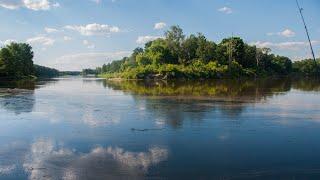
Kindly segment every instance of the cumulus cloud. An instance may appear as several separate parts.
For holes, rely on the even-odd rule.
[[[51,38],[45,36],[39,35],[41,36],[37,36],[32,38],[27,39],[26,42],[32,44],[37,45],[50,46],[54,44],[55,42],[55,40]]]
[[[253,45],[257,45],[255,46],[262,48],[260,47],[265,47],[278,49],[283,50],[299,50],[308,46],[309,45],[308,42],[298,41],[282,42],[278,43],[268,42],[257,41],[257,42],[250,43]],[[318,41],[312,41],[312,44],[316,45],[320,44],[320,42]]]
[[[68,41],[72,40],[72,38],[68,36],[64,36],[63,39],[64,41]]]
[[[168,150],[166,149],[155,146],[150,148],[145,152],[137,152],[127,151],[121,148],[115,147],[106,147],[108,148],[98,147],[94,148],[88,153],[81,154],[67,148],[57,146],[57,143],[49,139],[39,139],[32,144],[26,160],[23,164],[24,169],[28,174],[30,179],[42,179],[45,177],[50,177],[50,179],[81,179],[81,177],[85,177],[89,179],[94,179],[98,178],[102,179],[127,178],[129,177],[135,179],[139,178],[143,179],[144,173],[145,175],[150,167],[166,160],[168,156]]]
[[[54,61],[50,65],[58,69],[63,70],[80,70],[86,68],[94,68],[98,66],[100,66],[105,63],[111,62],[113,60],[117,60],[130,55],[132,53],[129,51],[118,51],[120,52],[116,52],[88,53],[84,53],[65,55],[58,58]]]
[[[116,33],[120,32],[120,31],[119,27],[115,26],[111,26],[106,24],[102,24],[92,23],[94,24],[80,25],[81,26],[73,25],[69,25],[65,26],[65,28],[71,30],[76,31],[83,35],[87,36],[98,35],[109,35],[112,33]]]
[[[154,26],[154,29],[158,30],[161,29],[165,28],[167,25],[167,24],[163,22],[158,22],[160,23],[156,23]]]
[[[157,40],[155,39],[164,38],[160,36],[139,36],[137,40],[136,41],[137,44],[144,44],[150,41]]]
[[[280,35],[284,36],[285,37],[294,37],[295,36],[295,32],[289,29],[287,29],[285,30],[281,32],[280,31]]]
[[[277,36],[289,37],[287,38],[292,37],[294,37],[296,33],[293,31],[289,29],[286,29],[280,32],[275,33],[271,32],[267,33],[268,36],[279,35]]]
[[[221,7],[223,8],[219,8],[218,11],[226,14],[230,14],[234,12],[233,11],[231,8],[227,7]]]
[[[96,46],[92,43],[91,43],[87,40],[83,40],[83,44],[88,48],[90,49],[94,49],[95,47]]]
[[[55,33],[60,31],[58,29],[45,27],[45,32],[50,33]]]
[[[52,8],[53,7],[59,7],[60,5],[59,3],[55,2],[51,2],[48,0],[0,0],[0,6],[4,8],[13,10],[14,9],[25,8],[30,9],[35,11],[44,10],[48,10]]]

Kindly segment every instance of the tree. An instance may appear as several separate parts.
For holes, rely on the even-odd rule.
[[[166,41],[168,44],[168,48],[170,49],[171,55],[172,53],[174,63],[177,63],[183,61],[182,58],[182,44],[185,38],[185,34],[184,36],[183,31],[179,26],[173,26],[165,33]]]
[[[198,42],[198,38],[194,35],[190,35],[182,44],[182,62],[184,64],[188,64],[192,62],[192,60],[196,59],[197,57]]]
[[[145,51],[145,55],[151,60],[153,64],[174,64],[175,62],[175,60],[167,43],[166,40],[162,39],[156,39],[158,40],[154,40],[150,46]]]
[[[139,66],[144,66],[152,63],[152,60],[148,57],[145,55],[141,53],[136,56],[136,60]]]
[[[42,66],[36,65],[34,65],[35,73],[36,76],[39,77],[54,77],[59,75],[59,71],[55,69]]]
[[[214,42],[208,41],[204,35],[200,33],[199,33],[197,38],[198,40],[198,47],[196,51],[196,57],[202,60],[206,63],[209,63],[207,62],[211,61],[215,60],[216,56],[216,46],[217,46]]]
[[[256,46],[251,46],[247,44],[245,44],[244,47],[244,55],[242,65],[245,68],[256,68],[257,66],[257,58],[256,54],[257,50]]]
[[[292,67],[292,63],[290,59],[286,57],[280,56],[276,56],[276,57],[272,59],[271,64],[272,62],[272,66],[273,72],[274,70],[277,74],[282,75],[289,75],[287,74],[291,73]]]
[[[233,37],[229,38],[226,38],[222,40],[221,45],[225,47],[227,50],[226,54],[227,54],[228,58],[230,55],[231,59],[229,60],[234,61],[234,60],[236,61],[241,65],[245,64],[244,56],[245,52],[244,51],[244,47],[245,43],[243,41],[240,37]]]
[[[193,35],[190,35],[182,44],[182,54],[181,63],[185,64],[189,64],[193,62],[193,61],[197,59],[203,61],[204,63],[208,63],[209,61],[213,61],[216,57],[216,45],[214,42],[208,41],[204,35],[200,33],[199,32],[197,36]]]
[[[2,69],[3,73],[7,76],[16,77],[20,77],[24,76],[33,75],[34,74],[33,57],[33,53],[32,48],[30,45],[23,43],[11,43],[5,47],[0,50],[0,60],[4,65],[1,66],[5,69]]]

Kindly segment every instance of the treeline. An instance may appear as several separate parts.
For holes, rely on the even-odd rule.
[[[319,77],[320,75],[320,58],[318,58],[317,60],[316,58],[317,66],[315,63],[313,59],[307,59],[299,61],[295,61],[292,66],[292,71],[294,74],[306,76],[315,76]]]
[[[59,74],[59,76],[77,76],[81,75],[81,72],[79,71],[60,71]]]
[[[59,71],[55,69],[43,66],[38,65],[34,65],[35,72],[35,76],[40,77],[55,77],[59,76]]]
[[[298,65],[293,63],[289,58],[272,54],[270,48],[260,48],[246,43],[239,37],[232,37],[223,39],[220,43],[216,43],[207,39],[203,34],[199,33],[195,35],[193,34],[189,36],[184,35],[183,30],[178,26],[173,26],[165,33],[164,37],[149,42],[145,44],[144,48],[136,48],[130,57],[126,57],[120,60],[117,60],[96,69],[101,76],[109,78],[113,77],[130,78],[212,78],[231,77],[250,76],[255,77],[260,76],[283,75],[287,75],[293,72],[293,67],[295,71],[302,72]],[[310,63],[308,61],[301,63]]]
[[[34,76],[40,77],[44,76],[45,77],[53,77],[58,75],[59,71],[55,69],[45,67],[37,65],[34,65],[33,60],[34,54],[30,45],[25,43],[16,43],[14,42],[10,44],[5,46],[0,49],[0,78],[7,78],[18,79],[30,77],[36,77]]]
[[[90,75],[96,75],[100,73],[96,70],[98,69],[83,69],[81,73],[81,75],[85,76]]]

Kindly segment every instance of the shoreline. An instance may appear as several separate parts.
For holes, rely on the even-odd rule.
[[[198,81],[217,80],[249,80],[268,79],[277,79],[294,78],[292,79],[302,78],[306,79],[311,78],[316,79],[320,79],[320,77],[314,76],[309,76],[298,74],[293,74],[291,75],[286,75],[278,76],[274,75],[270,76],[266,76],[248,77],[232,77],[212,78],[169,78],[165,79],[163,78],[130,78],[112,77],[110,78],[102,76],[103,75],[97,75],[97,77],[111,81],[135,81]]]

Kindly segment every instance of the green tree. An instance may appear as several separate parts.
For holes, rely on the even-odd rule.
[[[216,56],[216,46],[217,46],[214,42],[208,41],[204,35],[200,33],[199,33],[197,38],[198,40],[198,47],[196,51],[196,57],[202,60],[206,63],[209,63],[207,62],[211,61],[215,60]]]
[[[174,64],[175,62],[174,56],[172,55],[166,40],[162,39],[156,39],[158,40],[154,40],[150,46],[145,51],[145,56],[146,56],[151,60],[153,64]]]
[[[34,74],[33,57],[33,53],[32,48],[30,45],[23,43],[12,43],[1,49],[0,58],[5,63],[7,75],[9,76],[18,77],[32,75]]]
[[[244,49],[245,44],[241,38],[237,37],[233,37],[229,38],[223,39],[220,45],[224,47],[223,49],[226,50],[223,54],[228,57],[230,56],[232,58],[231,61],[236,61],[241,65],[245,64],[244,55],[245,54]]]
[[[139,66],[144,66],[150,64],[152,64],[152,60],[148,57],[142,53],[141,53],[136,56],[136,60]]]
[[[287,74],[291,73],[292,69],[292,63],[290,59],[286,57],[281,56],[277,56],[273,58],[271,62],[272,64],[272,70],[278,74],[281,75],[289,75]]]
[[[184,36],[183,31],[179,26],[172,26],[165,34],[167,44],[168,42],[168,47],[173,57],[173,62],[176,63],[183,61],[183,57],[182,44],[185,38],[185,34]]]

